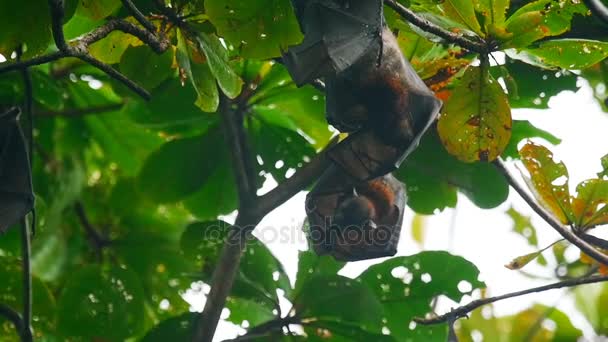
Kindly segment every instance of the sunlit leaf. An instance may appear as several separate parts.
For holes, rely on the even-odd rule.
[[[500,85],[479,67],[470,67],[461,79],[459,84],[443,107],[442,114],[439,119],[437,128],[442,142],[450,154],[465,162],[482,161],[492,161],[502,153],[509,141],[511,134],[511,114],[507,98]]]
[[[77,9],[76,13],[90,18],[94,20],[99,20],[105,18],[111,14],[115,11],[121,6],[121,2],[118,0],[81,0]]]
[[[234,98],[239,95],[243,82],[228,63],[228,57],[226,49],[220,41],[218,37],[202,33],[196,37],[200,48],[205,54],[211,72],[216,79],[220,87],[229,98]]]
[[[512,37],[501,45],[504,48],[522,48],[542,38],[550,36],[555,36],[563,33],[570,29],[571,20],[575,14],[586,15],[587,9],[582,1],[570,0],[552,1],[554,0],[538,0],[529,3],[519,9],[505,21],[507,31],[511,33]]]
[[[447,16],[451,19],[467,27],[472,31],[477,33],[481,35],[482,31],[479,23],[475,14],[474,5],[472,1],[464,0],[447,0],[442,2],[441,6]]]
[[[608,180],[598,179],[590,179],[579,184],[576,189],[577,195],[572,200],[572,207],[576,226],[580,228],[590,228],[599,225],[608,224]]]
[[[536,64],[563,68],[566,69],[583,69],[593,65],[608,57],[608,42],[582,39],[561,39],[559,40],[553,40],[545,41],[522,50],[521,55],[525,58],[533,61]],[[517,55],[511,54],[512,57]]]
[[[89,51],[92,56],[101,61],[108,64],[116,64],[120,62],[123,54],[129,46],[136,46],[141,44],[141,41],[137,38],[129,34],[119,31],[112,31],[107,37],[94,43],[89,46]],[[141,63],[139,66],[140,71],[148,68],[141,68]]]
[[[210,20],[217,29],[219,34],[228,39],[244,57],[263,59],[279,56],[282,50],[286,50],[288,46],[298,43],[302,37],[289,0],[238,1],[234,0],[207,0],[204,5]]]
[[[599,172],[598,175],[599,178],[608,178],[608,154],[601,158],[601,163],[603,171]]]
[[[527,180],[531,189],[539,203],[553,214],[561,223],[568,224],[574,222],[573,217],[573,212],[570,201],[570,195],[568,185],[568,170],[563,162],[556,163],[553,159],[553,154],[545,147],[529,142],[520,151],[521,159],[529,173],[531,178]]]

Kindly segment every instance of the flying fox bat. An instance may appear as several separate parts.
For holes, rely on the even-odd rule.
[[[391,256],[396,253],[402,224],[406,198],[404,186],[390,174],[365,182],[361,182],[345,174],[341,167],[333,165],[326,170],[313,190],[306,197],[306,208],[309,225],[309,242],[318,255],[329,254],[338,260],[351,261]]]
[[[0,114],[0,233],[4,232],[11,226],[17,222],[33,209],[34,201],[34,196],[31,175],[31,170],[24,136],[18,122],[20,111],[18,107],[13,107]]]
[[[283,55],[283,61],[298,86],[305,84],[316,78],[339,74],[352,65],[362,56],[370,53],[378,56],[381,46],[381,34],[383,23],[383,7],[382,0],[292,0],[296,14],[305,37],[301,44],[290,48]]]

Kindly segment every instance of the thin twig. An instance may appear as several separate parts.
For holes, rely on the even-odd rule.
[[[534,198],[518,183],[514,177],[506,167],[503,161],[499,158],[494,161],[494,164],[497,168],[505,177],[509,184],[540,217],[544,219],[547,223],[563,237],[570,242],[575,245],[591,258],[604,265],[608,265],[608,255],[604,254],[596,249],[591,245],[564,226],[551,214],[547,210],[540,206]]]
[[[473,40],[452,32],[448,31],[425,19],[420,17],[415,13],[401,4],[394,0],[386,0],[383,2],[394,10],[406,20],[416,26],[425,31],[436,35],[451,43],[456,44],[468,50],[476,52],[481,54],[485,54],[489,52],[485,44]]]
[[[20,220],[21,236],[21,244],[23,283],[23,306],[22,321],[23,325],[21,334],[25,341],[32,341],[32,283],[31,254],[31,239],[29,223],[26,215]],[[32,139],[33,122],[32,117],[33,89],[31,75],[26,67],[21,69],[24,86],[24,101],[23,108],[24,116],[30,120],[29,124],[28,145],[27,154],[28,164],[31,173]],[[17,50],[17,60],[20,61],[23,51],[23,44]],[[35,223],[35,214],[33,220]]]
[[[32,341],[32,335],[23,332],[29,329],[24,329],[24,324],[22,319],[18,312],[8,306],[4,304],[0,303],[0,316],[2,316],[9,320],[14,326],[20,337],[22,342],[28,341]]]
[[[479,299],[468,304],[457,308],[443,315],[429,318],[414,318],[415,323],[426,325],[443,323],[453,319],[457,319],[465,316],[472,311],[482,306],[502,300],[534,293],[542,292],[550,290],[581,285],[608,281],[608,276],[590,276],[592,277],[579,278],[558,282],[542,286],[531,288],[494,297]]]
[[[74,208],[78,218],[86,234],[87,238],[94,249],[97,256],[101,261],[102,253],[102,249],[108,245],[109,243],[108,239],[101,235],[97,230],[90,222],[82,204],[79,200],[74,204]]]
[[[157,31],[155,27],[139,10],[130,0],[122,0],[122,3],[125,8],[130,12],[137,21],[149,31],[153,33]]]

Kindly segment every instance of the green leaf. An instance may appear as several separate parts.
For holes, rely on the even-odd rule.
[[[219,95],[216,83],[213,77],[208,63],[198,64],[191,61],[192,55],[185,37],[180,29],[177,34],[178,42],[176,56],[180,69],[184,71],[186,75],[190,80],[198,96],[195,103],[200,109],[206,112],[215,112],[219,104]]]
[[[504,66],[512,80],[517,85],[517,94],[509,93],[509,102],[512,108],[535,108],[544,109],[548,108],[548,103],[551,98],[563,91],[568,90],[576,92],[579,88],[577,86],[577,75],[564,71],[557,71],[544,69],[512,59],[508,59],[508,61]],[[497,67],[492,68],[493,75],[498,76]],[[506,84],[505,76],[500,74]]]
[[[79,15],[85,16],[91,19],[96,20],[104,19],[113,13],[122,6],[120,0],[80,0],[76,12]]]
[[[296,314],[303,318],[315,318],[333,321],[340,323],[355,323],[361,328],[371,332],[375,331],[379,332],[382,326],[383,308],[373,291],[361,282],[338,275],[317,274],[312,276],[302,285],[302,289],[294,303]]]
[[[282,50],[286,50],[288,46],[296,44],[302,39],[290,2],[286,0],[262,0],[258,1],[218,0],[206,0],[205,9],[209,19],[217,29],[219,34],[229,40],[241,54],[244,57],[263,59],[280,56]]]
[[[568,69],[583,69],[592,66],[608,57],[608,42],[582,39],[560,39],[558,40],[551,40],[542,42],[522,50],[521,55],[526,58],[532,60],[537,65],[543,65]]]
[[[149,301],[157,317],[174,316],[188,311],[189,305],[180,295],[190,288],[191,278],[187,275],[199,270],[182,255],[177,241],[171,241],[157,233],[146,231],[139,232],[132,229],[125,237],[113,240],[112,247],[120,259],[132,270],[138,275],[142,282],[145,298]]]
[[[0,2],[0,53],[8,59],[12,52],[16,51],[21,43],[26,43],[26,50],[23,57],[31,57],[42,53],[46,48],[51,38],[50,23],[50,13],[47,1],[31,0],[25,0],[18,3],[7,1]]]
[[[471,294],[472,290],[485,287],[484,283],[478,280],[479,271],[474,265],[463,258],[441,251],[429,251],[406,257],[396,257],[370,267],[356,279],[372,289],[384,308],[384,326],[388,327],[392,335],[399,340],[445,341],[447,336],[447,326],[443,324],[434,326],[417,326],[410,330],[410,323],[414,317],[422,317],[431,310],[431,302],[436,296],[444,295],[458,303],[464,295]]]
[[[82,268],[71,275],[62,291],[58,305],[58,322],[59,330],[66,336],[80,337],[92,339],[101,338],[115,340],[122,340],[135,335],[142,331],[143,325],[144,306],[143,301],[144,295],[139,279],[132,271],[116,267],[105,269],[97,265],[90,265]]]
[[[239,77],[232,69],[228,62],[228,57],[226,48],[223,46],[218,37],[209,34],[201,33],[196,38],[200,48],[206,56],[210,71],[217,80],[220,87],[225,94],[230,98],[234,98],[240,94],[243,82]]]
[[[220,215],[228,214],[237,209],[238,201],[238,195],[231,165],[225,153],[218,162],[216,169],[203,186],[195,193],[184,200],[184,204],[188,210],[200,220],[214,220]]]
[[[608,154],[601,158],[602,171],[598,173],[598,178],[600,178],[604,177],[604,178],[608,177]]]
[[[507,31],[513,35],[501,45],[501,49],[510,48],[523,48],[540,39],[546,37],[559,35],[570,30],[571,20],[575,14],[587,15],[587,7],[581,2],[570,0],[561,1],[545,0],[538,0],[527,4],[519,9],[505,21]]]
[[[339,270],[343,268],[346,263],[336,260],[332,257],[328,256],[320,256],[309,250],[307,251],[300,251],[298,258],[298,271],[296,277],[295,287],[293,293],[292,300],[298,297],[304,285],[313,277],[317,275],[333,275],[337,274]]]
[[[120,60],[120,71],[133,81],[141,85],[147,89],[151,89],[155,88],[159,85],[174,72],[171,68],[173,61],[173,50],[169,49],[160,55],[157,54],[144,44],[143,46],[130,47],[126,49]]]
[[[531,138],[538,137],[543,139],[554,145],[561,143],[561,139],[557,138],[552,134],[536,127],[526,120],[513,120],[512,133],[510,140],[502,155],[504,157],[509,157],[515,159],[519,159],[520,155],[519,154],[517,145],[522,141]]]
[[[151,93],[152,99],[147,103],[131,101],[127,104],[126,113],[136,122],[147,128],[158,130],[190,130],[194,127],[198,127],[202,132],[213,123],[217,121],[217,117],[203,112],[194,104],[198,96],[192,85],[188,83],[182,86],[178,78],[172,78],[164,82]]]
[[[161,322],[150,330],[140,342],[155,342],[178,341],[191,341],[194,335],[194,329],[195,323],[199,315],[196,313],[186,313],[179,316],[170,318]]]
[[[529,216],[524,216],[511,206],[506,212],[513,222],[512,230],[526,239],[530,245],[538,247],[538,241],[535,228],[532,224],[531,220]]]
[[[575,288],[575,302],[576,306],[593,327],[593,328],[598,335],[604,335],[608,334],[608,284],[604,283],[600,283],[598,284],[594,284],[582,285]]]
[[[483,18],[484,30],[486,33],[490,33],[497,28],[503,26],[506,18],[506,12],[509,7],[510,0],[478,0],[473,2],[475,7],[475,11]]]
[[[226,153],[223,143],[221,134],[217,128],[212,128],[202,136],[175,140],[166,143],[148,157],[138,177],[138,187],[143,194],[158,202],[174,202],[184,198],[198,191],[209,179],[217,167],[217,162],[222,154]]]
[[[439,119],[437,129],[442,142],[450,154],[465,162],[482,161],[492,161],[502,153],[509,141],[511,134],[511,114],[507,98],[500,85],[485,72],[484,68],[470,67],[461,78],[460,82],[444,105],[442,114]]]
[[[32,282],[33,327],[35,332],[44,338],[47,334],[55,331],[55,325],[57,311],[54,297],[46,284],[42,282],[39,278],[34,276]],[[0,257],[0,278],[3,284],[0,290],[0,303],[6,305],[19,312],[23,312],[23,275],[20,260],[12,257]],[[8,323],[3,316],[0,316],[0,334],[3,340],[10,341],[18,341],[19,339],[12,324]]]
[[[394,342],[397,340],[391,336],[386,335],[382,333],[377,333],[371,332],[364,327],[357,324],[336,321],[328,319],[323,319],[311,322],[304,325],[304,330],[307,335],[306,341],[317,342],[331,341],[334,342],[366,341],[383,342]]]
[[[108,36],[94,43],[89,46],[89,52],[92,56],[101,61],[108,64],[116,64],[121,62],[121,58],[127,49],[131,46],[135,46],[142,43],[135,36],[119,31],[112,31]],[[148,72],[149,68],[147,66],[143,67],[140,63],[138,71]]]
[[[565,224],[569,224],[573,222],[573,212],[570,201],[570,195],[568,187],[568,170],[563,162],[556,163],[553,159],[552,153],[545,147],[529,142],[520,150],[521,160],[528,171],[531,178],[526,180],[530,188],[541,205],[551,212],[559,221]]]
[[[534,341],[576,341],[582,337],[582,331],[573,325],[570,320],[569,315],[553,307],[549,307],[541,304],[536,304],[528,309],[515,315],[512,320],[510,341],[523,341],[527,339]],[[537,322],[544,322],[546,320],[552,321],[555,324],[553,329],[545,327],[541,324],[538,328],[533,325]],[[535,332],[531,336],[529,332]]]
[[[442,210],[447,207],[452,207],[456,206],[457,196],[456,191],[459,190],[478,206],[482,208],[493,208],[504,202],[508,196],[509,186],[504,178],[493,165],[485,163],[465,163],[458,160],[447,152],[440,142],[435,130],[431,129],[422,139],[419,146],[394,175],[407,184],[408,206],[420,214],[432,214],[437,210]]]
[[[230,314],[227,319],[229,321],[235,324],[243,326],[245,321],[252,327],[271,320],[276,317],[271,308],[266,305],[259,303],[259,301],[248,299],[232,297],[228,297],[226,303],[226,307],[230,310]]]
[[[594,227],[599,225],[608,224],[608,180],[598,179],[592,179],[581,182],[576,189],[577,195],[572,200],[572,206],[576,227],[586,229]]]
[[[272,310],[278,301],[276,291],[281,288],[288,296],[291,292],[291,286],[282,265],[272,254],[264,244],[253,236],[249,236],[247,247],[243,254],[238,275],[233,288],[231,295],[239,298],[252,299],[263,304]],[[183,233],[180,243],[183,253],[191,260],[195,261],[198,267],[203,270],[201,275],[203,281],[209,281],[214,268],[217,262],[227,234],[230,227],[228,223],[217,220],[216,221],[198,222],[190,224]]]
[[[441,5],[447,17],[465,26],[475,33],[482,35],[482,30],[476,16],[473,2],[468,0],[447,0],[443,1]]]

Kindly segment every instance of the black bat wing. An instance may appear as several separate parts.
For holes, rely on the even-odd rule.
[[[314,0],[306,2],[294,0],[294,5],[302,30],[305,34],[305,38],[301,44],[288,50],[282,57],[285,64],[297,85],[302,85],[316,78],[338,74],[352,65],[360,58],[372,49],[378,55],[381,47],[382,13],[382,0]]]
[[[0,116],[0,233],[5,231],[32,210],[34,203],[34,197],[31,176],[31,171],[24,136],[18,124],[17,118],[19,113],[18,109],[14,108]]]

